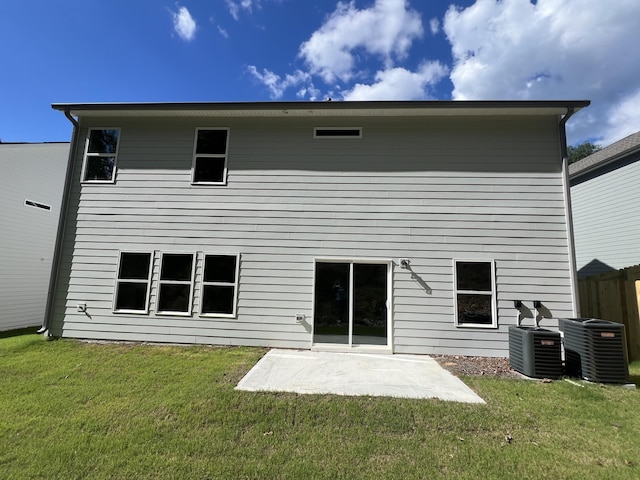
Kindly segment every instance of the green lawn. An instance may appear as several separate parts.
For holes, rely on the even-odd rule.
[[[562,380],[550,383],[476,377],[463,379],[487,401],[487,405],[470,405],[428,400],[251,393],[234,391],[235,384],[264,353],[265,349],[91,344],[72,341],[47,341],[35,334],[0,337],[0,478],[84,478],[171,479],[230,478],[350,479],[465,478],[640,479],[640,390],[587,384],[583,388]],[[640,362],[631,368],[634,381],[640,381]]]

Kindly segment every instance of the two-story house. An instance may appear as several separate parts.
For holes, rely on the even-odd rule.
[[[573,113],[588,105],[589,101],[413,101],[397,102],[168,103],[150,104],[55,104],[73,123],[73,167],[65,196],[66,218],[57,251],[55,292],[50,299],[46,328],[51,336],[138,341],[386,351],[402,353],[507,356],[509,324],[538,315],[542,326],[556,327],[554,318],[576,316],[575,281],[566,157],[565,123]]]

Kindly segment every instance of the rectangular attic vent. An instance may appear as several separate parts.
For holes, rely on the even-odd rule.
[[[27,206],[33,207],[49,211],[51,210],[51,206],[26,199],[24,204]]]
[[[314,127],[314,138],[362,138],[362,127]]]

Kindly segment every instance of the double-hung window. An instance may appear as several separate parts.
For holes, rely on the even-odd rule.
[[[495,291],[495,269],[493,261],[472,261],[454,260],[454,292],[456,308],[456,325],[471,327],[497,327],[497,321]]]
[[[226,184],[227,178],[227,164],[229,128],[198,128],[196,131],[193,162],[193,184],[221,185]]]
[[[205,255],[204,262],[201,308],[201,315],[206,316],[234,317],[236,312],[239,264],[239,255]]]
[[[191,312],[194,266],[194,254],[172,253],[163,253],[161,259],[160,275],[158,285],[158,295],[156,308],[158,313],[185,315],[189,315]]]
[[[108,128],[104,129],[90,129],[89,134],[87,139],[82,174],[82,178],[83,182],[112,183],[115,179],[116,165],[120,130],[116,128]]]
[[[117,281],[114,305],[114,311],[119,312],[148,313],[148,305],[150,288],[152,255],[148,253],[121,252],[119,261]]]

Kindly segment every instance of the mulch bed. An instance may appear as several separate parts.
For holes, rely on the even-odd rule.
[[[507,358],[477,357],[450,355],[431,355],[441,366],[456,376],[460,375],[473,376],[486,376],[503,378],[518,379],[523,378],[521,374],[512,369]]]

